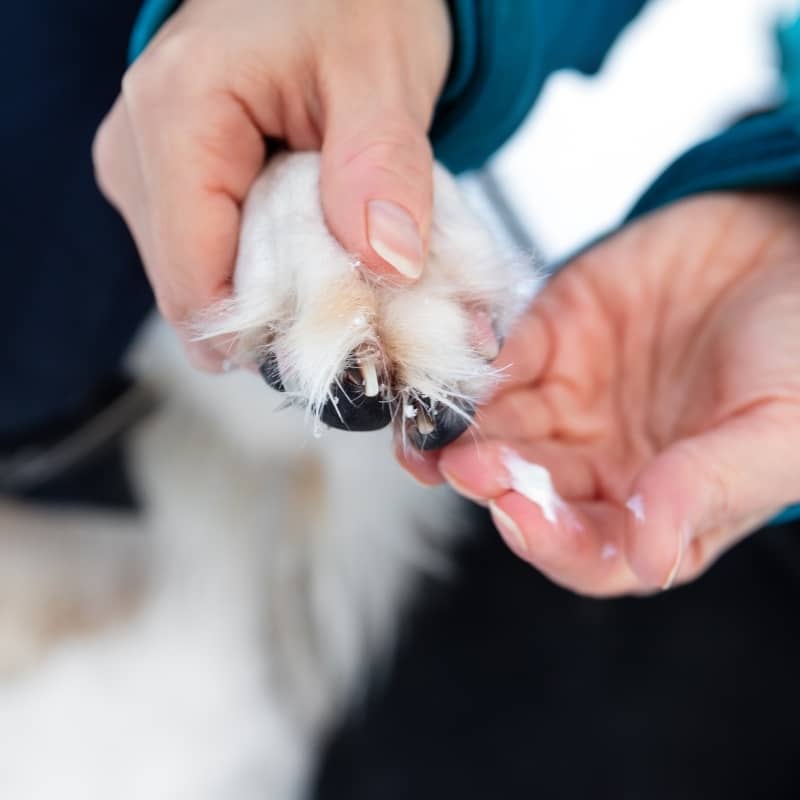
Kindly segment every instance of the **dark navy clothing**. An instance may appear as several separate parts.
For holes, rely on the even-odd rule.
[[[152,297],[133,243],[121,219],[102,197],[95,184],[90,153],[94,132],[115,98],[126,63],[127,44],[140,0],[28,0],[4,4],[0,80],[3,107],[0,117],[0,263],[2,271],[2,313],[0,317],[0,440],[42,425],[77,408],[100,381],[115,370],[138,325],[152,305]]]
[[[800,795],[799,674],[800,551],[798,525],[768,528],[740,543],[705,575],[688,585],[647,598],[596,599],[577,596],[558,587],[510,553],[481,510],[474,535],[458,555],[452,579],[421,593],[413,614],[406,620],[390,678],[382,680],[333,737],[318,778],[315,800],[691,800],[795,800]]]

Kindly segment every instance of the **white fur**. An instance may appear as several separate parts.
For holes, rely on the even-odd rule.
[[[385,376],[391,376],[390,396],[402,399],[421,394],[446,405],[459,398],[473,404],[481,402],[497,380],[497,374],[470,342],[472,313],[483,310],[493,321],[498,334],[504,337],[511,322],[533,294],[535,278],[518,259],[498,257],[496,244],[460,197],[455,181],[440,165],[434,171],[434,213],[429,254],[422,277],[415,285],[400,289],[370,278],[340,246],[325,226],[318,191],[320,160],[317,153],[282,154],[272,159],[255,183],[243,211],[242,241],[237,259],[234,295],[197,323],[200,338],[231,334],[236,335],[235,356],[241,362],[258,362],[269,349],[275,354],[288,391],[317,416],[328,397],[331,385],[353,362],[354,352],[371,352]]]
[[[302,413],[275,410],[282,398],[247,371],[214,378],[189,370],[171,333],[154,323],[137,347],[136,371],[165,397],[162,409],[137,431],[130,444],[131,463],[146,510],[140,522],[99,515],[76,517],[36,515],[20,506],[0,507],[0,562],[31,547],[27,564],[42,563],[71,610],[57,635],[41,624],[31,632],[23,623],[49,617],[53,592],[23,579],[0,581],[0,657],[15,676],[0,685],[0,797],[16,800],[291,800],[302,797],[320,739],[345,705],[354,701],[381,659],[386,659],[418,575],[447,571],[447,550],[464,529],[460,507],[448,491],[421,488],[391,458],[390,433],[356,434],[332,431],[315,438]],[[276,158],[255,185],[247,203],[233,301],[206,320],[205,333],[234,333],[242,359],[273,347],[292,392],[315,409],[355,347],[372,346],[400,377],[400,389],[479,398],[497,378],[468,342],[471,309],[487,309],[503,329],[528,291],[515,294],[519,272],[494,255],[490,240],[461,203],[453,180],[437,167],[435,216],[429,264],[418,287],[402,290],[367,282],[326,230],[317,199],[317,155]],[[84,609],[115,608],[122,586],[137,590],[110,619],[79,625]],[[69,567],[46,543],[59,537],[70,543]]]

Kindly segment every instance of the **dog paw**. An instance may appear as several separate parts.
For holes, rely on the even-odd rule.
[[[464,203],[454,179],[440,165],[435,167],[434,210],[428,257],[422,278],[411,287],[395,287],[362,270],[356,258],[346,253],[326,228],[319,199],[319,155],[314,153],[284,154],[273,157],[253,186],[245,204],[232,296],[209,311],[198,324],[199,337],[232,336],[236,362],[256,365],[267,383],[285,394],[288,402],[306,408],[319,431],[321,425],[356,431],[376,430],[393,422],[403,443],[421,449],[438,449],[456,438],[469,426],[476,408],[501,377],[492,363],[509,326],[531,298],[537,279],[523,259],[502,257],[489,234]]]

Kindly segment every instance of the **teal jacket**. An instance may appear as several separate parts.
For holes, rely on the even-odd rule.
[[[547,77],[558,69],[574,69],[586,74],[595,74],[618,34],[645,4],[647,0],[449,0],[454,36],[454,52],[447,82],[436,112],[430,134],[437,158],[456,172],[480,167],[514,132],[534,104]],[[690,150],[665,170],[642,196],[628,215],[628,220],[685,196],[710,190],[800,186],[800,23],[783,30],[784,64],[787,68],[787,102],[773,111],[751,117]],[[131,59],[135,58],[181,0],[146,0],[131,37]],[[787,510],[777,521],[800,518],[800,505]]]

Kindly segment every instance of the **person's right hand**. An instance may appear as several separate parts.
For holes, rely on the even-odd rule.
[[[429,231],[432,200],[432,154],[426,133],[448,69],[451,34],[444,0],[291,0],[186,0],[126,74],[120,95],[98,131],[93,152],[99,184],[110,201],[119,209],[134,236],[163,316],[181,331],[195,366],[219,369],[225,355],[210,345],[189,342],[182,324],[229,292],[237,245],[241,205],[265,158],[264,136],[285,140],[292,150],[322,149],[321,199],[328,226],[346,250],[357,255],[368,269],[402,283],[416,280],[422,269]]]
[[[641,593],[693,580],[709,567],[716,558],[800,496],[800,204],[790,195],[719,193],[684,199],[638,220],[582,253],[548,283],[512,332],[497,362],[507,379],[478,415],[480,426],[474,439],[468,434],[439,452],[405,460],[409,469],[427,484],[445,478],[460,493],[489,505],[495,524],[512,550],[560,584],[589,595]],[[548,470],[561,500],[550,496],[543,468]]]

